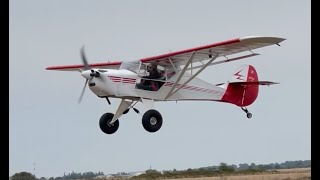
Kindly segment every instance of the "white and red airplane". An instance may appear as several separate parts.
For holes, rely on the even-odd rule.
[[[209,66],[235,61],[259,55],[253,52],[254,49],[260,48],[271,45],[277,45],[286,39],[275,37],[252,36],[248,37],[244,37],[174,52],[132,61],[97,63],[89,64],[84,52],[84,48],[81,49],[81,55],[83,64],[75,65],[51,66],[46,68],[46,70],[75,71],[79,71],[86,81],[79,100],[80,103],[86,86],[89,83],[89,89],[100,98],[104,98],[110,103],[109,98],[118,98],[122,100],[116,112],[103,114],[100,119],[99,124],[102,131],[107,134],[112,134],[116,132],[119,126],[119,118],[126,113],[132,108],[135,112],[140,113],[134,106],[141,101],[149,110],[144,113],[142,119],[143,128],[150,132],[156,132],[161,128],[163,120],[161,115],[157,110],[153,109],[154,102],[161,101],[212,101],[230,103],[240,107],[246,114],[249,119],[253,115],[248,111],[246,107],[252,104],[256,99],[258,95],[259,85],[271,85],[279,83],[267,81],[259,81],[257,73],[255,69],[252,65],[243,65],[234,74],[232,79],[226,83],[216,84],[211,84],[198,78],[196,76]],[[146,68],[148,64],[156,64],[161,77],[157,79],[144,79],[143,76],[147,75]],[[142,81],[149,81],[152,90],[146,90],[137,88],[136,84]]]

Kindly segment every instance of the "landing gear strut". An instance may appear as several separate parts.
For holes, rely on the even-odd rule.
[[[242,110],[247,114],[247,118],[249,118],[249,120],[252,116],[252,114],[248,111],[246,107],[241,107]]]

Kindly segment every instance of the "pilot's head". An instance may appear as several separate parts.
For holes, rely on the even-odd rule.
[[[157,64],[153,63],[149,64],[147,67],[147,71],[150,72],[151,72],[157,69]]]

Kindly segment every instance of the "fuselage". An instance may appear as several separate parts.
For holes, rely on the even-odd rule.
[[[163,80],[154,80],[157,81],[161,81],[162,83],[161,87],[155,91],[144,90],[136,88],[136,83],[140,83],[141,79],[136,73],[125,69],[116,70],[112,69],[105,69],[97,71],[101,73],[99,77],[94,77],[88,81],[89,87],[91,91],[95,94],[100,97],[106,97],[104,96],[119,98],[125,98],[130,99],[139,98],[152,99],[155,101],[162,101],[166,99],[167,101],[186,100],[220,101],[226,89],[209,83],[202,80],[196,77],[189,82],[185,85],[182,85],[192,76],[186,72],[177,84],[173,93],[176,89],[180,89],[177,92],[168,97],[167,96],[180,74],[179,72],[175,74],[171,77]]]

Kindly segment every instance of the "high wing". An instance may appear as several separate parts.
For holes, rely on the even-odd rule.
[[[174,65],[178,67],[188,64],[188,60],[192,57],[192,63],[204,61],[213,58],[223,57],[227,59],[218,62],[212,63],[212,65],[217,64],[228,62],[241,59],[258,55],[257,53],[253,53],[252,50],[275,44],[280,45],[278,44],[286,39],[275,37],[253,36],[247,36],[249,37],[238,38],[220,42],[188,49],[169,53],[151,57],[140,59],[141,62],[146,63],[156,63],[162,65]],[[226,57],[228,56],[242,52],[248,52],[249,54],[231,58]]]
[[[254,53],[252,50],[259,48],[276,44],[280,46],[279,43],[286,39],[276,37],[250,36],[248,37],[238,38],[212,44],[207,45],[184,50],[178,51],[156,56],[140,59],[141,63],[154,63],[159,64],[166,67],[171,66],[176,72],[180,71],[179,75],[171,88],[163,100],[166,100],[174,94],[191,81],[208,66],[220,64],[238,60],[258,55],[260,54]],[[197,69],[195,68],[200,68],[196,73],[191,73],[191,77],[187,81],[186,79],[180,87],[176,86],[180,83],[182,77],[187,70]],[[230,58],[227,56],[243,53],[245,52],[249,52],[244,55],[242,54],[235,57]],[[218,57],[223,57],[226,59],[214,62]]]
[[[80,73],[83,68],[84,70],[84,65],[82,64],[78,64],[76,65],[71,65],[53,66],[47,67],[46,70],[51,70],[68,71],[80,71]],[[93,63],[88,65],[92,68],[105,69],[119,69],[120,65],[121,65],[122,61],[113,61],[115,62],[98,63]]]
[[[156,63],[163,66],[173,66],[174,69],[178,69],[182,66],[188,67],[191,63],[195,65],[191,68],[204,68],[208,66],[229,62],[258,55],[257,53],[253,53],[252,50],[275,44],[280,45],[278,44],[286,39],[275,37],[253,36],[247,36],[249,37],[238,38],[220,42],[211,44],[188,49],[169,53],[151,57],[143,58],[139,60],[143,63]],[[73,65],[51,66],[46,68],[46,70],[75,71],[80,71],[84,68],[84,64],[76,64],[78,65]],[[112,61],[114,62],[99,63],[89,64],[89,66],[93,68],[106,69],[118,69],[123,61]],[[247,54],[229,58],[228,56],[240,53],[247,52]],[[220,57],[224,57],[225,59],[216,62],[212,62]],[[199,62],[200,65],[195,64]],[[207,60],[206,64],[203,63]],[[184,70],[189,70],[190,68],[186,69]]]

